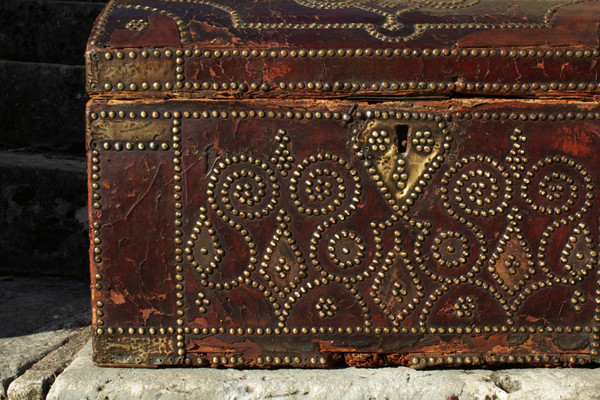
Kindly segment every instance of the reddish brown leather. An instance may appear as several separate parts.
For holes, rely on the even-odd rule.
[[[508,96],[563,96],[567,93],[586,95],[597,93],[599,5],[597,1],[572,1],[556,0],[542,3],[531,1],[510,2],[490,0],[434,1],[392,1],[386,6],[364,1],[278,0],[262,1],[210,0],[152,0],[142,2],[112,1],[100,19],[90,41],[87,53],[102,58],[106,50],[125,51],[141,47],[167,46],[182,50],[181,72],[164,73],[159,92],[201,93],[203,97],[228,97],[319,96],[323,97],[477,94]],[[140,90],[145,74],[126,75],[123,89],[117,90],[118,81],[103,75],[101,70],[99,75],[93,72],[87,89],[93,94],[107,94],[104,84],[109,83],[111,96],[130,96],[130,83],[135,82],[140,95],[151,95],[155,89]],[[137,20],[148,23],[146,30],[125,29],[126,23]],[[320,87],[309,87],[308,82],[321,83]]]
[[[92,220],[99,228],[92,238],[102,238],[100,262],[92,262],[92,272],[101,274],[94,297],[98,329],[95,360],[102,364],[129,363],[140,356],[143,364],[163,364],[140,349],[116,354],[105,341],[121,341],[131,337],[154,338],[148,330],[173,329],[164,335],[182,343],[182,354],[170,360],[179,363],[257,366],[275,365],[276,358],[285,365],[328,365],[342,359],[351,365],[426,365],[518,362],[538,365],[589,362],[598,342],[597,197],[598,107],[588,103],[500,101],[398,102],[375,106],[353,102],[279,102],[219,102],[185,101],[108,103],[96,102],[90,104],[91,126],[105,120],[110,123],[156,112],[176,128],[166,150],[150,150],[149,146],[114,150],[127,142],[90,140],[92,165],[97,167],[99,188],[90,192],[101,208],[92,210]],[[412,138],[416,124],[447,129],[451,142],[418,190],[413,188],[405,202],[388,203],[369,168],[376,154],[356,145],[357,135],[372,120],[408,126]],[[309,199],[309,188],[324,188],[322,201]],[[259,199],[252,207],[238,201],[246,193]],[[418,151],[411,141],[406,154]],[[324,209],[325,215],[315,215],[315,207]],[[262,216],[250,219],[239,211]],[[340,259],[351,263],[340,269]],[[345,260],[344,247],[352,257]]]
[[[259,1],[207,0],[110,1],[93,30],[86,55],[90,100],[87,111],[92,289],[94,316],[94,361],[101,365],[178,365],[248,367],[325,367],[340,363],[356,366],[408,365],[418,367],[509,364],[530,365],[580,365],[600,360],[600,277],[598,268],[600,109],[598,105],[598,1],[584,1],[535,1],[361,1],[281,0]]]

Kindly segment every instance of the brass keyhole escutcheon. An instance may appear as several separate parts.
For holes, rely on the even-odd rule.
[[[398,152],[402,154],[406,153],[408,146],[408,125],[402,124],[398,124],[394,126],[394,131],[395,136],[398,146]]]
[[[443,152],[444,135],[436,122],[430,121],[401,121],[389,120],[370,120],[356,136],[358,146],[371,175],[380,189],[388,199],[393,199],[396,204],[401,205],[419,184],[419,182],[433,160]]]

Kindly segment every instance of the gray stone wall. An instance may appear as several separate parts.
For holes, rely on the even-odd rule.
[[[92,24],[107,0],[3,0],[0,5],[0,125],[0,274],[77,276],[83,278],[87,277],[87,236],[85,207],[86,201],[84,142],[84,109],[87,99],[84,83],[85,77],[84,54],[86,43]]]

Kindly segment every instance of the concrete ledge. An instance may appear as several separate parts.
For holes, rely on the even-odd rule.
[[[355,369],[311,370],[287,369],[271,370],[191,369],[159,369],[103,368],[94,366],[91,360],[91,342],[81,350],[73,363],[57,378],[46,399],[58,400],[85,399],[161,399],[165,400],[186,399],[252,400],[259,399],[282,399],[356,400],[379,399],[442,400],[555,400],[600,399],[600,369],[518,369],[491,371],[485,370],[413,370],[409,368]]]

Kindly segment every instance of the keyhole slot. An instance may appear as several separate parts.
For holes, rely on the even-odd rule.
[[[397,140],[398,149],[399,153],[401,153],[405,154],[407,150],[408,146],[408,133],[409,129],[408,125],[402,125],[400,124],[395,126],[395,133]]]

